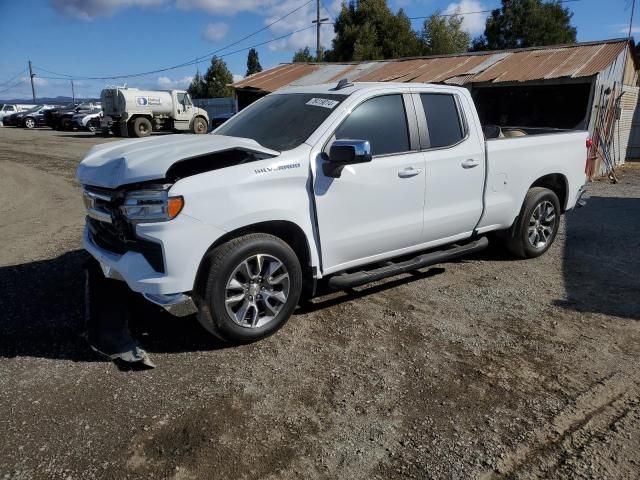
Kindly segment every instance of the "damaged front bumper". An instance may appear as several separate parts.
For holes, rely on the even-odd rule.
[[[186,294],[180,293],[167,295],[143,293],[145,299],[161,307],[169,313],[179,317],[191,315],[196,313],[198,309],[192,297]]]

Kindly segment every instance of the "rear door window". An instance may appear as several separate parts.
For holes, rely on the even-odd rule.
[[[464,125],[460,116],[456,101],[454,95],[450,94],[440,94],[424,93],[420,95],[426,117],[430,140],[430,148],[441,148],[454,145],[461,141],[465,136]]]
[[[406,114],[402,95],[397,94],[374,97],[357,106],[335,132],[335,139],[369,140],[371,147],[372,156],[406,152],[410,150],[409,133]]]

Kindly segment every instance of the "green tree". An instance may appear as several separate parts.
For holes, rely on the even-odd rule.
[[[463,18],[457,13],[447,17],[441,15],[437,12],[424,21],[421,37],[424,44],[426,54],[431,55],[462,53],[467,51],[469,47],[470,37],[469,33],[462,30]]]
[[[493,10],[491,14],[487,19],[483,38],[475,39],[471,48],[477,50],[493,50],[562,44],[575,43],[577,31],[571,24],[572,14],[569,9],[564,7],[556,0],[547,3],[540,0],[502,0],[501,8]]]
[[[331,61],[341,61],[383,59],[420,55],[422,51],[421,42],[416,32],[412,30],[410,20],[401,8],[395,15],[389,8],[385,0],[351,0],[348,4],[344,3],[334,25],[335,37],[332,43],[332,49],[325,53],[325,59]]]
[[[206,98],[206,85],[203,77],[198,71],[193,78],[187,90],[192,98]]]
[[[251,48],[248,53],[247,62],[247,70],[245,76],[248,76],[257,73],[261,72],[263,70],[261,65],[259,61],[258,52],[253,48]]]
[[[312,62],[316,59],[311,55],[310,49],[309,47],[305,47],[296,51],[293,56],[292,62]]]
[[[211,64],[204,76],[204,81],[205,85],[204,92],[204,98],[228,97],[233,95],[233,91],[229,86],[233,81],[233,77],[226,64],[222,59],[214,56],[211,61]]]

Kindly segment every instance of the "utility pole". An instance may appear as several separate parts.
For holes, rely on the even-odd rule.
[[[72,102],[75,103],[75,95],[74,84],[73,80],[69,81],[71,82],[72,94],[72,100],[73,98]]]
[[[317,36],[316,47],[316,62],[322,62],[321,54],[320,37],[320,32],[321,22],[329,20],[326,18],[320,18],[320,0],[316,0],[316,8],[317,12],[316,19],[311,22],[316,24],[316,32]]]
[[[629,29],[628,36],[629,40],[631,38],[633,21],[635,6],[635,0],[632,0],[631,17],[630,15]]]
[[[316,48],[316,56],[317,62],[321,62],[320,53],[320,0],[316,0],[317,11],[316,24],[317,41]]]
[[[29,60],[28,62],[30,77],[32,93],[33,102],[35,105],[36,101],[36,97],[34,83],[34,77],[35,75],[32,70],[32,62]]]

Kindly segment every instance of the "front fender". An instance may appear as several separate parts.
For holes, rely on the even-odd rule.
[[[184,199],[184,213],[225,232],[229,232],[259,223],[278,221],[290,222],[298,226],[305,235],[309,246],[312,266],[319,266],[318,248],[315,240],[313,224],[314,212],[309,189],[309,171],[307,146],[303,146],[274,158],[251,162],[206,172],[179,180],[170,190],[170,195],[181,195]]]

